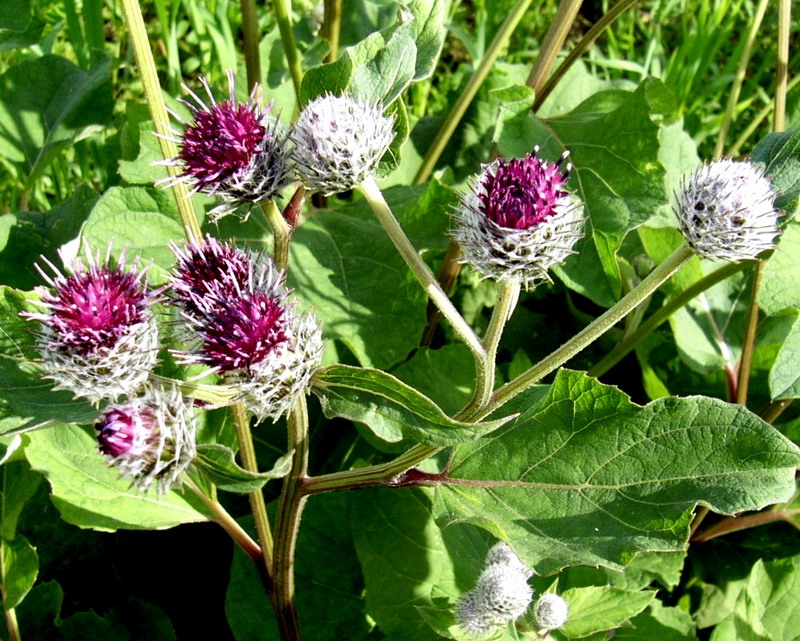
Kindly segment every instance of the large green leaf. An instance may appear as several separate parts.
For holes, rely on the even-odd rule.
[[[18,536],[11,540],[3,539],[1,543],[3,550],[2,560],[3,564],[3,591],[4,595],[3,604],[6,610],[13,608],[19,605],[34,585],[39,569],[38,557],[35,550],[25,537]]]
[[[800,558],[794,558],[766,563],[760,561],[756,562],[736,602],[734,611],[718,624],[711,636],[711,641],[794,641],[800,638]]]
[[[587,564],[620,567],[641,551],[678,551],[685,547],[693,509],[699,502],[722,514],[758,509],[772,503],[788,500],[795,490],[794,472],[800,460],[800,449],[745,408],[704,397],[660,399],[643,407],[633,404],[621,391],[575,372],[560,371],[547,398],[524,411],[517,419],[477,442],[459,447],[451,464],[448,479],[437,485],[435,511],[441,525],[465,521],[484,527],[500,538],[510,541],[524,562],[544,574],[566,565]],[[525,406],[525,398],[517,398],[516,405]]]
[[[787,208],[792,200],[800,196],[800,127],[792,130],[770,134],[757,144],[751,155],[751,160],[765,164],[765,171],[771,178],[774,186],[780,195],[775,204],[782,208]]]
[[[295,231],[290,255],[289,282],[301,301],[311,305],[321,321],[326,338],[342,340],[364,366],[387,368],[402,360],[417,346],[426,322],[426,297],[404,262],[366,204],[360,202],[334,211],[322,211]],[[421,250],[448,243],[444,232],[448,225],[447,208],[453,191],[432,183],[429,187],[399,187],[387,190],[385,197],[417,248]]]
[[[83,71],[66,59],[55,55],[45,55],[40,57],[25,60],[12,67],[0,77],[0,151],[7,160],[19,164],[28,176],[35,177],[58,151],[91,132],[93,128],[104,126],[110,122],[112,108],[110,60],[89,71]]]
[[[800,397],[800,311],[794,309],[792,315],[794,319],[791,329],[781,346],[769,375],[769,383],[772,399],[788,399]]]
[[[800,223],[791,221],[784,230],[776,249],[764,266],[761,285],[757,294],[757,301],[760,307],[768,314],[774,314],[788,307],[800,307]]]
[[[319,397],[326,415],[330,417],[337,416],[362,423],[370,428],[377,437],[390,443],[406,439],[429,445],[444,446],[473,440],[499,427],[508,421],[511,417],[477,423],[466,423],[448,417],[435,403],[418,391],[389,374],[380,370],[359,368],[342,365],[334,365],[323,370],[314,376],[314,391]]]
[[[51,485],[53,502],[67,522],[83,527],[111,531],[121,528],[138,529],[154,529],[170,527],[182,523],[204,521],[208,519],[198,506],[198,501],[191,496],[172,491],[160,497],[153,493],[143,494],[132,487],[129,481],[120,478],[118,471],[108,465],[98,450],[92,430],[73,425],[59,425],[38,431],[25,436],[29,441],[24,452],[34,469],[43,473]]]
[[[594,633],[619,627],[624,622],[644,610],[655,598],[655,591],[633,592],[610,587],[591,586],[567,590],[560,595],[567,601],[569,608],[569,616],[567,622],[560,631],[567,638],[582,638]]]
[[[651,641],[655,639],[662,641],[697,641],[694,621],[689,613],[677,607],[663,607],[660,601],[656,601],[647,610],[631,620],[626,626],[616,631],[614,636],[615,640],[634,641]]]
[[[31,9],[31,0],[5,0],[0,6],[0,50],[10,49],[18,47],[25,47],[39,42],[44,27],[44,23],[34,18]]]
[[[17,531],[17,525],[21,512],[28,500],[32,497],[40,483],[42,476],[31,470],[27,462],[23,460],[12,460],[1,464],[0,469],[0,505],[2,509],[0,513],[0,536],[7,541],[15,538]]]
[[[582,197],[588,217],[585,238],[576,249],[578,254],[570,258],[557,274],[571,287],[601,305],[611,306],[621,294],[621,280],[615,255],[626,233],[652,216],[667,209],[666,172],[660,151],[669,136],[681,137],[680,130],[670,126],[677,121],[677,105],[672,95],[659,80],[647,79],[633,92],[610,90],[593,95],[569,113],[541,122],[529,111],[500,113],[505,119],[498,127],[496,138],[501,152],[507,157],[522,156],[536,145],[540,146],[544,157],[554,161],[565,148],[571,152],[570,159],[575,166],[570,186]],[[683,166],[685,160],[680,156],[673,161]]]

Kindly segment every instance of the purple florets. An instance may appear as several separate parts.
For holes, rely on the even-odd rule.
[[[568,180],[571,166],[568,162],[562,172],[561,168],[568,154],[562,155],[556,163],[550,163],[536,156],[537,150],[530,154],[509,161],[499,160],[495,173],[487,172],[482,181],[483,190],[479,195],[482,210],[485,216],[502,227],[513,229],[527,229],[538,224],[557,213],[557,206],[562,206],[565,198],[569,203],[569,193],[562,188]]]
[[[155,410],[145,405],[140,407],[122,406],[112,406],[105,412],[100,421],[96,426],[98,443],[98,448],[102,454],[115,458],[142,450],[153,430],[156,420]]]

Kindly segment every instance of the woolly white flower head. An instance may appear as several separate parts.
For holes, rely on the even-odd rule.
[[[151,307],[160,299],[160,291],[148,291],[144,269],[125,270],[124,254],[114,263],[110,245],[103,260],[86,249],[84,262],[79,258],[73,260],[65,276],[51,263],[44,261],[54,272],[53,277],[38,269],[50,287],[37,287],[45,313],[25,313],[25,317],[42,322],[42,328],[37,333],[37,348],[42,358],[44,376],[57,382],[56,389],[65,389],[96,404],[103,400],[112,399],[135,392],[145,382],[156,363],[159,346],[158,329]]]
[[[176,387],[147,386],[142,397],[133,398],[122,404],[109,405],[95,426],[100,452],[109,457],[109,463],[120,470],[123,477],[129,479],[135,487],[144,492],[155,486],[158,493],[163,494],[179,482],[181,475],[195,457],[196,451],[195,440],[196,426],[194,414],[189,404],[184,400]]]
[[[675,210],[688,245],[702,258],[736,261],[755,258],[763,252],[773,248],[779,232],[778,223],[781,212],[774,207],[776,193],[769,178],[752,162],[723,159],[698,167],[685,181],[676,195]]]
[[[565,600],[561,596],[551,593],[545,593],[539,597],[534,607],[534,621],[538,630],[550,630],[562,627],[566,622],[568,618],[568,606]]]
[[[583,205],[564,189],[571,169],[566,153],[554,164],[537,157],[538,146],[531,153],[524,157],[507,161],[502,159],[485,166],[462,199],[454,215],[456,225],[452,235],[462,248],[464,262],[469,264],[484,277],[499,280],[517,280],[527,288],[544,281],[551,281],[549,270],[565,261],[583,234]]]
[[[455,617],[459,625],[466,633],[476,637],[486,637],[498,630],[509,622],[517,619],[527,611],[533,596],[533,591],[527,582],[531,572],[505,543],[499,543],[491,549],[487,555],[485,568],[479,577],[474,589],[462,595],[456,606]]]
[[[354,188],[374,172],[394,137],[392,118],[383,115],[382,107],[346,96],[325,94],[310,102],[302,111],[290,137],[295,145],[294,156],[298,176],[309,191],[330,195]]]

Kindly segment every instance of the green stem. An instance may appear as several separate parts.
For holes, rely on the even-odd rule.
[[[772,401],[768,404],[760,411],[759,416],[765,421],[771,424],[773,424],[780,416],[792,403],[794,399],[781,399]]]
[[[556,15],[543,41],[539,54],[526,82],[527,86],[533,88],[536,95],[540,92],[555,61],[564,44],[582,3],[582,0],[563,0],[560,4]]]
[[[324,20],[322,30],[322,35],[330,44],[330,50],[326,58],[326,62],[333,62],[338,58],[343,4],[343,0],[324,0]]]
[[[431,457],[444,448],[438,447],[417,445],[390,462],[357,469],[333,473],[305,479],[302,488],[303,493],[307,495],[322,493],[346,489],[353,489],[376,486],[391,486],[396,479],[406,471]]]
[[[185,485],[200,499],[213,515],[213,520],[227,532],[232,539],[253,562],[263,570],[266,570],[263,563],[264,559],[261,548],[239,524],[232,517],[219,502],[207,496],[187,475],[183,480]]]
[[[789,57],[789,46],[791,23],[791,0],[779,0],[778,7],[778,27],[776,72],[775,109],[774,114],[773,131],[783,131],[785,127],[786,98],[788,91],[787,85]]]
[[[503,330],[517,303],[520,291],[520,282],[516,280],[502,281],[499,285],[498,298],[490,322],[483,340],[485,355],[479,362],[475,391],[471,400],[458,415],[469,415],[474,411],[485,406],[488,402],[494,387],[497,351]]]
[[[155,64],[138,0],[122,0],[123,10],[141,75],[145,96],[149,107],[163,158],[170,159],[178,157],[178,148],[170,138],[174,135],[169,130],[169,118],[163,98]],[[172,187],[180,218],[187,236],[192,241],[201,237],[200,227],[186,185],[180,181],[174,181]],[[172,177],[180,176],[180,168],[173,166],[167,166],[167,172]]]
[[[670,300],[613,348],[603,359],[589,369],[587,373],[591,376],[599,377],[608,371],[634,349],[638,342],[648,335],[664,322],[674,313],[695,297],[717,283],[742,270],[749,263],[742,262],[738,263],[729,263],[704,277]]]
[[[742,405],[746,405],[749,388],[749,381],[755,345],[758,322],[759,308],[757,304],[757,296],[763,272],[763,262],[759,261],[755,266],[746,326],[741,355],[739,363],[735,398],[736,402]]]
[[[494,393],[486,409],[485,414],[490,413],[553,371],[593,342],[634,309],[680,268],[687,261],[694,255],[692,250],[684,243],[670,255],[632,290],[613,306],[570,340],[526,372],[503,386]]]
[[[241,0],[242,23],[244,52],[248,87],[248,91],[252,91],[255,85],[261,82],[260,54],[259,49],[259,27],[255,0]]]
[[[768,4],[769,0],[761,0],[758,6],[747,36],[741,58],[738,63],[736,73],[730,91],[727,105],[716,143],[714,157],[718,159],[722,157],[726,140],[730,126],[735,116],[736,108],[744,81],[755,41]]]
[[[449,295],[454,285],[460,270],[460,265],[459,260],[461,256],[461,250],[459,245],[455,241],[451,240],[441,265],[437,274],[437,281],[444,292]],[[427,312],[427,323],[420,341],[420,346],[426,346],[432,343],[438,324],[441,318],[441,313],[435,305],[429,301]]]
[[[260,489],[249,493],[249,498],[259,542],[261,547],[264,565],[268,574],[272,576],[272,564],[273,542],[263,494]],[[258,468],[252,435],[246,409],[242,403],[235,403],[231,408],[243,468],[248,471],[258,473]]]
[[[296,96],[299,98],[300,92],[300,88],[303,75],[299,54],[294,36],[291,15],[292,15],[291,0],[273,0],[273,6],[281,37],[282,44],[293,83]]]
[[[273,231],[274,246],[273,251],[273,256],[275,264],[281,270],[286,270],[288,266],[289,246],[291,235],[291,229],[277,206],[273,200],[262,200],[260,204],[263,211]]]
[[[485,357],[485,351],[481,342],[441,288],[432,272],[421,258],[397,222],[373,177],[368,177],[360,186],[368,203],[395,246],[430,298],[465,342],[478,360]]]
[[[21,637],[15,610],[15,608],[10,608],[5,610],[5,615],[6,625],[9,636],[9,641],[21,641]]]
[[[278,508],[276,527],[275,570],[275,609],[282,640],[287,641],[298,641],[302,638],[298,621],[295,598],[294,561],[298,530],[307,495],[302,491],[302,485],[307,478],[309,453],[307,404],[305,397],[301,396],[295,403],[288,420],[289,450],[293,452],[292,469],[284,480]]]
[[[412,184],[422,184],[428,180],[438,160],[461,119],[484,81],[493,67],[496,61],[530,4],[532,0],[518,0],[500,27],[480,63],[443,122],[430,146],[414,179]]]
[[[613,7],[593,26],[570,52],[552,75],[547,80],[536,94],[533,110],[537,111],[558,83],[572,66],[583,54],[587,52],[596,39],[619,17],[640,0],[622,0]]]

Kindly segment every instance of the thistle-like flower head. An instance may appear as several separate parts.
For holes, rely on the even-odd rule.
[[[319,364],[322,352],[321,330],[312,315],[297,316],[283,282],[283,273],[277,270],[270,259],[262,255],[248,255],[225,244],[214,243],[214,257],[232,256],[234,265],[230,265],[225,261],[208,261],[208,252],[189,249],[183,254],[187,261],[180,268],[185,275],[198,272],[191,265],[192,260],[201,260],[203,271],[212,266],[205,288],[190,286],[192,279],[188,279],[175,288],[185,293],[188,303],[178,302],[184,309],[184,317],[199,339],[198,349],[182,355],[183,362],[204,364],[225,376],[227,382],[241,389],[243,402],[261,419],[278,417],[290,409],[297,396],[307,391],[311,376]],[[179,275],[173,277],[173,284],[183,278]],[[242,259],[246,270],[242,271]]]
[[[123,256],[116,263],[112,263],[109,249],[103,262],[86,250],[86,263],[76,258],[67,276],[48,262],[54,273],[52,277],[39,270],[50,287],[37,287],[46,312],[25,314],[28,318],[40,321],[43,327],[38,333],[38,350],[42,358],[46,376],[57,382],[57,388],[71,390],[77,397],[84,397],[96,403],[104,399],[113,399],[132,392],[142,385],[155,365],[158,351],[158,331],[151,307],[159,300],[159,291],[149,291],[144,278],[145,270],[125,270]]]
[[[291,181],[287,136],[276,119],[268,115],[272,105],[262,106],[260,88],[256,85],[246,103],[236,103],[233,74],[229,72],[229,98],[221,102],[216,101],[205,79],[201,79],[210,104],[185,86],[193,101],[183,101],[193,113],[193,121],[182,132],[175,131],[175,142],[180,145],[180,156],[166,163],[182,168],[181,175],[161,182],[168,186],[177,181],[187,182],[194,190],[220,196],[225,203],[211,211],[212,217],[218,218],[232,212],[238,204],[251,203],[272,198]]]
[[[534,622],[538,630],[550,630],[562,627],[567,621],[569,612],[567,603],[561,596],[551,593],[544,593],[538,599],[534,607]]]
[[[748,161],[738,161],[723,159],[700,166],[685,181],[676,195],[676,212],[687,243],[699,256],[710,259],[720,259],[734,262],[745,259],[754,259],[763,252],[775,247],[775,239],[780,234],[778,224],[781,213],[773,205],[777,194],[768,178],[759,167]]]
[[[492,548],[487,555],[485,568],[479,577],[474,589],[462,595],[456,606],[455,617],[459,625],[466,633],[476,637],[485,637],[495,632],[501,627],[525,614],[533,598],[533,591],[527,581],[532,573],[521,561],[506,543],[499,543]]]
[[[518,280],[527,288],[543,281],[550,281],[549,270],[565,261],[582,235],[583,207],[565,188],[571,168],[566,153],[554,164],[537,157],[537,147],[524,158],[497,161],[485,166],[467,193],[463,195],[455,214],[455,228],[452,235],[462,248],[463,261],[473,266],[483,277],[498,280]]]
[[[354,188],[374,172],[394,137],[392,118],[384,116],[382,108],[350,97],[325,94],[310,102],[302,111],[291,135],[295,148],[294,156],[297,174],[308,190],[330,195]]]
[[[196,426],[193,411],[175,387],[166,388],[149,386],[141,397],[132,398],[123,404],[109,405],[95,426],[100,452],[109,458],[109,463],[119,469],[123,477],[130,479],[133,485],[144,492],[155,486],[159,494],[163,494],[179,482],[179,477],[192,461],[196,453],[195,438]]]

